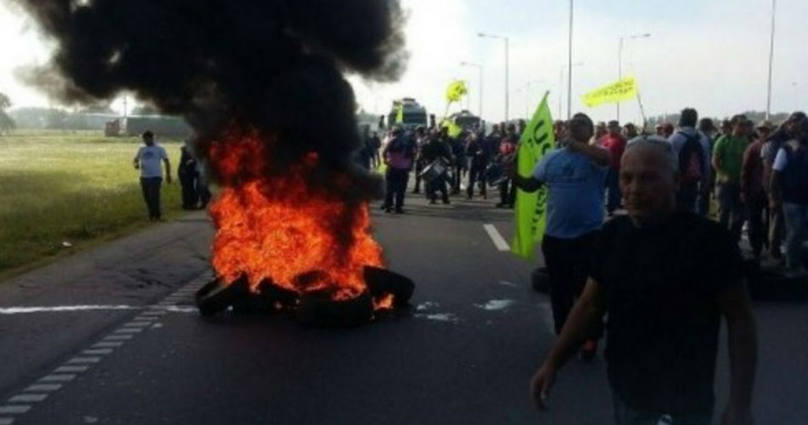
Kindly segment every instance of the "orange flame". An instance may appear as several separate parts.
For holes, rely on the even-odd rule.
[[[363,266],[383,266],[382,249],[371,237],[369,209],[366,202],[349,203],[332,194],[312,187],[307,178],[319,159],[313,152],[282,175],[267,177],[266,150],[272,148],[261,141],[257,135],[251,134],[224,143],[212,142],[209,151],[213,170],[225,186],[209,209],[217,230],[213,245],[213,266],[223,283],[231,283],[245,273],[253,290],[265,279],[269,279],[276,285],[301,293],[326,290],[337,300],[353,298],[367,289],[363,276]]]

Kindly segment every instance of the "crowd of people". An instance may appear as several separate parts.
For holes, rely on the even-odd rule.
[[[654,135],[669,142],[679,162],[677,200],[678,208],[705,217],[713,217],[730,231],[738,242],[745,228],[753,259],[784,264],[789,277],[806,275],[800,256],[803,244],[808,238],[804,205],[808,203],[808,177],[802,175],[803,146],[808,135],[808,120],[802,112],[796,112],[776,128],[769,120],[755,124],[741,114],[721,122],[719,130],[711,118],[699,118],[696,109],[687,108],[682,111],[677,127],[667,122],[656,126]],[[372,169],[383,163],[387,166],[387,196],[381,208],[388,212],[403,213],[409,175],[414,172],[413,194],[424,193],[430,203],[451,203],[451,195],[460,195],[463,188],[467,199],[479,196],[487,199],[489,186],[499,188],[498,208],[514,208],[516,187],[511,176],[521,133],[526,123],[520,120],[514,123],[495,123],[487,133],[480,127],[465,129],[458,137],[450,137],[446,127],[418,127],[410,132],[399,126],[391,129],[384,144],[377,134],[367,132],[361,154],[363,165]],[[630,123],[621,126],[617,121],[596,124],[588,144],[602,148],[610,154],[603,185],[605,211],[610,217],[623,207],[619,180],[622,156],[628,141],[641,135],[639,129]],[[569,140],[568,122],[555,121],[554,134],[559,148]]]
[[[553,124],[557,146],[542,158],[531,176],[520,176],[514,169],[523,123],[494,125],[488,134],[473,128],[452,139],[444,128],[418,128],[411,134],[397,127],[380,155],[387,168],[388,193],[382,209],[402,213],[409,172],[415,170],[417,194],[423,179],[428,201],[450,203],[449,194],[459,194],[461,174],[467,173],[466,196],[487,195],[486,186],[496,183],[500,193],[499,208],[513,208],[515,187],[530,192],[544,185],[548,188],[546,230],[541,246],[550,283],[550,297],[558,342],[534,377],[531,390],[538,404],[543,406],[558,369],[576,351],[583,359],[593,359],[604,328],[603,316],[608,310],[608,373],[614,396],[615,417],[618,423],[710,423],[714,402],[712,389],[720,317],[728,321],[732,380],[730,402],[722,414],[725,424],[751,421],[750,407],[757,348],[755,322],[743,280],[744,261],[781,267],[786,278],[805,279],[803,247],[808,237],[808,116],[798,111],[777,126],[767,121],[754,124],[743,114],[720,122],[720,130],[710,118],[699,119],[696,109],[685,108],[676,127],[668,123],[657,126],[655,134],[642,133],[633,125],[615,121],[595,124],[584,114]],[[750,251],[745,259],[739,246],[745,228]]]

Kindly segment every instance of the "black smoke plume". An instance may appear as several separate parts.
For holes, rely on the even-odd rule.
[[[14,0],[35,18],[44,34],[57,42],[57,48],[50,67],[30,73],[30,81],[67,103],[84,103],[112,97],[123,90],[136,92],[140,99],[155,105],[164,113],[182,115],[197,132],[201,148],[234,127],[277,137],[270,164],[280,171],[307,153],[318,152],[325,176],[333,171],[355,173],[350,166],[350,154],[360,145],[355,119],[356,105],[352,89],[342,73],[353,72],[377,81],[394,81],[403,71],[407,56],[402,29],[404,19],[398,0]],[[54,69],[62,79],[53,76]]]

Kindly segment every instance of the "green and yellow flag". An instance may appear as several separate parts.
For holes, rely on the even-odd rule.
[[[451,137],[456,138],[462,133],[463,129],[459,126],[452,120],[447,118],[441,122],[441,127],[447,127],[447,134]]]
[[[637,97],[637,85],[634,77],[630,76],[608,85],[601,87],[582,96],[582,102],[588,107],[595,107],[605,103],[618,103],[625,100],[633,99]]]
[[[404,122],[404,111],[403,113],[404,108],[402,103],[399,103],[397,110],[396,119],[396,123],[400,123],[399,124]]]
[[[546,185],[542,185],[538,191],[530,193],[517,189],[515,208],[515,230],[511,248],[513,253],[527,260],[535,260],[535,247],[543,238],[546,225],[546,213],[547,191]],[[547,100],[549,93],[546,93],[528,125],[521,136],[517,156],[517,172],[520,176],[527,177],[531,176],[536,165],[543,156],[555,146],[553,123]]]
[[[451,103],[459,101],[463,96],[467,94],[467,89],[465,81],[461,80],[456,80],[451,83],[447,88],[446,95],[447,102]]]

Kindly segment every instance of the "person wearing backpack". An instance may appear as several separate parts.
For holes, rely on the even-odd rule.
[[[740,183],[743,155],[749,143],[749,135],[752,129],[752,123],[743,115],[738,115],[732,118],[733,127],[732,134],[723,136],[716,141],[713,159],[713,165],[717,173],[717,197],[719,204],[719,220],[722,225],[728,228],[735,238],[736,242],[740,240],[741,230],[746,217],[745,210],[740,197]]]
[[[802,256],[802,245],[808,238],[808,121],[802,121],[794,126],[794,138],[790,140],[781,146],[774,161],[771,185],[771,191],[772,203],[774,207],[782,207],[785,216],[786,228],[786,276],[793,278],[807,276]]]
[[[680,186],[677,195],[677,210],[685,212],[698,213],[703,216],[707,213],[699,209],[696,202],[700,195],[709,197],[711,174],[710,159],[711,155],[710,141],[707,136],[696,130],[698,119],[698,112],[692,108],[686,108],[681,111],[678,130],[667,139],[671,143],[674,152],[678,158],[679,166]]]

